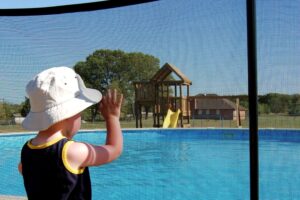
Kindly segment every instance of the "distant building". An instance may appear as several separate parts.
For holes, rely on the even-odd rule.
[[[13,114],[13,123],[16,124],[22,124],[22,123],[25,118],[20,115],[22,114],[16,113],[18,114]]]
[[[236,120],[237,114],[237,104],[229,100],[230,99],[222,98],[221,96],[213,95],[209,95],[199,94],[199,95],[192,97],[191,98],[191,109],[193,118],[198,119],[217,119],[232,120]],[[239,105],[239,110],[240,120],[245,120],[246,114],[246,109],[243,107]]]

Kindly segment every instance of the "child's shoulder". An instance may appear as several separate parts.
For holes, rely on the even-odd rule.
[[[90,150],[89,147],[88,149],[89,145],[88,143],[79,142],[71,140],[69,140],[65,145],[66,152],[69,160],[77,162],[82,162],[88,155]]]

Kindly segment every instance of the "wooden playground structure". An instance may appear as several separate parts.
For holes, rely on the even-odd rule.
[[[190,86],[192,83],[178,68],[171,64],[165,63],[150,80],[146,81],[142,81],[134,82],[135,94],[135,110],[136,128],[142,128],[142,113],[143,107],[152,108],[153,116],[153,127],[161,127],[163,123],[165,117],[169,109],[173,111],[180,109],[179,122],[179,127],[190,127],[190,119],[191,115],[190,106]],[[178,79],[174,79],[173,74],[177,76]]]

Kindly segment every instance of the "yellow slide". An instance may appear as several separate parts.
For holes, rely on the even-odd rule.
[[[168,110],[168,111],[163,123],[163,128],[175,128],[177,127],[178,117],[179,119],[179,115],[181,112],[179,108],[176,112],[174,112],[169,109]]]

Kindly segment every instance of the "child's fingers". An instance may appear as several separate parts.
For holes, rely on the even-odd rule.
[[[117,102],[117,91],[115,88],[112,92],[112,100],[113,104],[116,104]]]
[[[107,93],[103,98],[102,100],[104,105],[109,104],[120,106],[122,104],[123,98],[123,94],[118,92],[116,89],[108,89],[107,92]]]
[[[117,102],[115,102],[119,105],[117,106],[121,106],[123,101],[123,94],[121,93],[122,94],[119,93],[117,97]]]
[[[108,102],[110,101],[112,96],[111,91],[111,89],[108,89],[107,94],[106,94]]]

